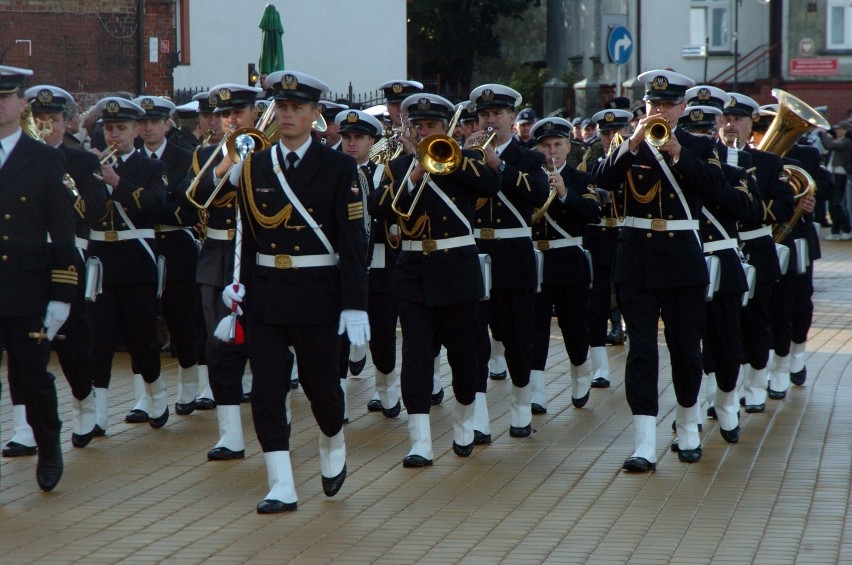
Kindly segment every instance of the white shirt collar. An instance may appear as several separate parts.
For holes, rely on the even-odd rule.
[[[304,157],[313,140],[310,135],[305,143],[295,150],[295,152],[299,158],[298,160],[301,161]],[[290,152],[290,150],[284,145],[282,141],[279,141],[279,144],[285,159]]]
[[[146,147],[148,146],[144,146],[144,154],[146,157],[150,157],[152,153],[155,154],[158,159],[161,159],[167,144],[167,139],[163,138],[162,142],[158,148],[152,152]]]
[[[512,141],[513,137],[514,136],[510,136],[508,140],[503,144],[495,148],[496,153],[500,156],[502,156],[503,152]]]
[[[9,156],[16,146],[21,137],[22,133],[22,129],[19,127],[15,132],[8,136],[4,138],[0,139],[0,146],[2,146],[4,153],[3,162],[5,163]]]

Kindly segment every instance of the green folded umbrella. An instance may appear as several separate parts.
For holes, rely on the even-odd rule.
[[[278,10],[271,4],[267,4],[258,27],[262,30],[262,44],[259,62],[259,72],[263,74],[285,69],[282,36],[284,31]]]

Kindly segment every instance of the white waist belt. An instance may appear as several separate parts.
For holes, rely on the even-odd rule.
[[[738,240],[733,238],[716,241],[707,242],[703,243],[703,252],[708,253],[728,249],[736,249],[738,246]]]
[[[90,230],[89,239],[95,241],[113,242],[137,239],[151,239],[155,238],[155,231],[152,229],[130,229],[117,231],[113,230],[109,231],[100,231]]]
[[[207,228],[206,233],[206,237],[212,239],[216,240],[229,241],[234,239],[235,231],[234,229],[223,230],[210,228]]]
[[[160,225],[156,226],[156,231],[162,233],[172,232],[179,231],[188,231],[189,229],[188,227],[184,226]]]
[[[315,267],[337,266],[337,255],[331,254],[292,256],[282,254],[276,255],[271,255],[256,253],[256,265],[278,269],[308,268]]]
[[[587,224],[590,226],[605,227],[620,227],[624,225],[623,220],[619,220],[609,217],[611,218],[603,218],[600,222]]]
[[[582,237],[569,237],[555,240],[540,240],[534,241],[535,248],[541,251],[546,251],[551,249],[555,249],[579,246],[582,244]]]
[[[772,236],[772,226],[767,225],[757,229],[743,232],[744,231],[739,231],[739,240],[745,241],[755,239],[761,237],[768,236]]]
[[[490,228],[474,229],[474,236],[478,239],[486,240],[505,239],[531,237],[531,228],[527,227],[523,227],[519,228],[514,228],[496,229]]]
[[[75,246],[80,249],[86,250],[88,246],[88,240],[86,239],[75,236]]]
[[[475,245],[474,237],[469,235],[440,239],[412,240],[403,240],[401,243],[401,249],[404,251],[413,251],[430,253],[435,251],[454,248],[462,247],[471,245]]]
[[[653,219],[632,217],[629,216],[624,218],[623,226],[641,229],[656,231],[676,231],[699,230],[699,222],[696,220],[670,220],[651,218]]]

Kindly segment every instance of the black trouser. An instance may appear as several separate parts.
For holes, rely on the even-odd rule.
[[[457,401],[464,405],[470,405],[474,400],[477,387],[478,376],[481,372],[476,352],[477,344],[476,301],[429,307],[422,304],[405,300],[398,300],[397,304],[402,332],[402,363],[400,375],[403,402],[409,414],[428,414],[431,407],[436,336],[447,349],[447,359],[451,369],[453,390]]]
[[[371,336],[369,348],[374,366],[380,373],[389,374],[394,370],[396,363],[396,331],[398,314],[395,299],[391,294],[370,292],[368,296],[368,312]],[[349,350],[350,342],[344,332],[341,342],[340,363],[340,378],[345,378],[348,373]]]
[[[196,319],[200,301],[200,293],[194,280],[167,281],[161,300],[162,314],[168,328],[172,349],[177,352],[179,365],[184,368],[188,368],[198,364],[198,337]]]
[[[202,304],[208,337],[206,341],[206,348],[205,355],[208,367],[209,382],[217,405],[239,405],[242,397],[242,379],[248,358],[247,348],[246,344],[233,344],[224,342],[215,337],[213,333],[220,321],[230,315],[230,311],[225,305],[222,299],[222,288],[210,285],[202,284],[201,289]],[[248,330],[246,329],[246,343],[248,340]]]
[[[587,307],[589,292],[588,285],[550,285],[542,284],[541,292],[534,295],[533,349],[532,370],[545,370],[548,353],[551,330],[551,319],[554,308],[562,333],[564,345],[572,365],[579,366],[586,361],[589,345],[587,329]]]
[[[589,294],[587,322],[589,347],[602,347],[606,345],[607,325],[610,319],[612,286],[611,281],[611,265],[598,264],[593,262],[593,284]]]
[[[812,297],[814,292],[813,281],[813,262],[807,268],[806,273],[799,275],[795,275],[792,280],[792,292],[793,296],[792,313],[792,341],[796,343],[806,343],[808,334],[812,321],[814,307]]]
[[[833,180],[834,190],[829,205],[829,212],[832,221],[831,234],[849,233],[852,232],[852,227],[847,209],[843,204],[845,197],[846,190],[847,176],[843,174],[833,174]]]
[[[59,445],[59,436],[62,423],[58,416],[58,406],[54,378],[46,371],[50,352],[50,342],[27,337],[30,332],[39,332],[43,326],[43,316],[35,317],[0,317],[0,356],[4,347],[8,356],[8,377],[11,390],[15,391],[14,395],[19,397],[15,403],[26,405],[27,421],[32,429],[37,446],[45,453],[50,453]]]
[[[480,347],[478,352],[481,372],[476,392],[486,392],[488,375],[487,363],[490,357],[490,341],[488,337],[489,324],[494,336],[500,336],[505,348],[505,355],[508,371],[514,385],[521,388],[528,384],[532,365],[533,337],[533,289],[492,289],[489,300],[480,301],[478,309]]]
[[[742,335],[740,327],[742,296],[738,294],[721,296],[717,295],[706,305],[706,333],[703,340],[703,362],[704,370],[707,374],[714,373],[719,388],[724,392],[730,392],[736,388],[737,381],[742,355]]]
[[[630,339],[625,374],[626,395],[633,414],[658,416],[658,404],[659,353],[657,344],[658,324],[661,316],[665,327],[665,337],[671,360],[672,379],[678,404],[687,408],[693,406],[697,399],[702,377],[702,365],[700,341],[705,332],[705,312],[704,303],[706,285],[677,288],[647,289],[632,285],[620,284],[617,288],[622,312]]]
[[[748,364],[756,370],[760,370],[766,367],[768,362],[772,331],[772,296],[775,283],[766,273],[761,273],[762,269],[757,268],[754,293],[745,308],[741,309],[741,332],[743,343],[743,355],[741,363]]]
[[[771,326],[772,336],[771,347],[776,355],[783,357],[789,354],[792,334],[793,290],[793,283],[795,264],[791,261],[787,273],[780,278],[774,285],[772,296],[772,321]]]
[[[289,451],[290,428],[286,415],[286,397],[290,392],[290,377],[293,357],[288,348],[292,346],[298,359],[298,370],[299,382],[310,404],[314,416],[323,434],[329,437],[335,436],[342,429],[344,412],[343,395],[338,376],[338,359],[340,339],[337,333],[338,322],[319,325],[293,326],[266,325],[249,318],[247,331],[251,337],[247,340],[250,364],[253,375],[251,402],[253,419],[257,436],[263,452]]]
[[[92,378],[94,386],[100,388],[108,388],[111,376],[112,363],[118,335],[123,336],[133,364],[146,382],[153,383],[160,375],[160,359],[156,333],[157,306],[156,282],[130,286],[104,287],[103,291],[89,307],[89,318],[92,337]]]

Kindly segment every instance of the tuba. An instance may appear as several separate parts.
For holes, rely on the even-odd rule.
[[[778,113],[757,148],[784,157],[801,136],[817,128],[828,130],[831,126],[824,117],[800,99],[780,89],[773,89],[772,94],[778,101]],[[788,176],[795,195],[795,199],[814,195],[816,187],[814,180],[803,168],[785,164],[784,169]],[[776,225],[772,235],[778,244],[787,237],[805,212],[798,205],[792,217],[786,223]]]

